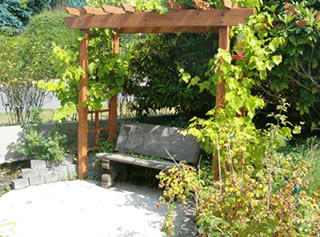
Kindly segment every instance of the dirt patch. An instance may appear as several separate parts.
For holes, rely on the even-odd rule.
[[[6,164],[1,164],[0,167],[0,196],[5,193],[5,192],[10,190],[10,186],[11,180],[17,179],[17,178],[21,176],[21,168],[28,168],[30,164],[29,165],[30,161],[19,161],[15,162]]]

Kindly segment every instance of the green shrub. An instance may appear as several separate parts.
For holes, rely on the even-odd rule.
[[[309,184],[307,188],[308,193],[310,194],[317,190],[320,185],[320,139],[316,137],[310,137],[304,140],[294,143],[296,144],[286,146],[278,151],[286,157],[291,157],[294,163],[306,162],[310,165],[307,179],[309,180]]]
[[[163,230],[169,234],[173,234],[174,218],[173,200],[180,201],[182,205],[186,205],[187,198],[193,198],[197,214],[196,218],[199,232],[201,236],[315,236],[320,230],[320,187],[312,178],[316,179],[314,172],[318,167],[313,170],[314,160],[319,160],[318,155],[309,155],[312,159],[296,155],[292,157],[280,153],[276,150],[285,144],[292,136],[292,126],[283,114],[287,109],[288,104],[278,105],[279,113],[270,115],[278,122],[274,124],[268,124],[268,128],[263,130],[256,129],[248,119],[234,117],[229,119],[224,113],[218,114],[215,120],[196,120],[189,128],[189,132],[195,135],[208,151],[212,151],[217,158],[218,180],[214,182],[214,175],[202,168],[198,171],[191,167],[181,164],[181,168],[175,167],[166,172],[161,172],[159,176],[160,180],[159,186],[164,189],[162,201],[168,204],[169,213],[166,219]],[[312,145],[310,151],[314,152],[316,145]]]
[[[23,154],[30,159],[51,160],[57,163],[61,162],[67,155],[66,148],[66,139],[65,135],[61,135],[61,124],[56,124],[54,130],[46,131],[43,124],[38,120],[36,124],[23,125],[23,130],[19,138],[17,146],[17,150]]]

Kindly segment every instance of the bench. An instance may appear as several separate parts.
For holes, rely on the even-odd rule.
[[[119,163],[123,163],[145,167],[154,169],[165,170],[170,168],[183,160],[190,164],[197,164],[199,160],[199,143],[197,143],[196,138],[190,135],[189,136],[185,136],[180,133],[184,129],[173,127],[136,123],[130,124],[121,124],[120,131],[116,145],[116,150],[120,153],[99,153],[95,156],[102,159],[102,167],[105,171],[101,178],[101,186],[107,188],[113,186],[115,178],[120,175],[124,178],[127,174],[126,167]],[[139,155],[153,156],[164,159],[164,161],[144,159],[129,155],[124,154],[127,153],[133,153]]]

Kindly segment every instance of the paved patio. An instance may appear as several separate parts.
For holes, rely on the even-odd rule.
[[[166,207],[162,205],[158,208],[156,206],[161,195],[161,190],[151,189],[143,186],[139,186],[128,183],[119,183],[114,187],[109,189],[105,189],[92,182],[76,180],[28,187],[24,189],[11,191],[0,197],[0,236],[27,237],[52,237],[60,237],[69,236],[86,237],[90,236],[95,237],[114,237],[118,236],[139,237],[155,237],[166,236],[160,231],[166,212]],[[190,209],[189,213],[179,210],[176,222],[176,236],[196,236],[195,232],[195,228]]]

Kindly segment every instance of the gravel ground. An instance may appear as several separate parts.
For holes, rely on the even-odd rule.
[[[0,236],[27,237],[66,237],[70,236],[85,237],[115,237],[119,236],[138,237],[155,237],[166,236],[160,231],[166,212],[166,207],[162,205],[158,209],[156,206],[161,195],[161,190],[156,190],[127,183],[119,183],[115,187],[108,189],[101,188],[96,183],[92,182],[76,180],[28,187],[24,189],[11,191],[0,197]],[[176,222],[176,236],[195,236],[194,224],[191,215],[179,210]]]

